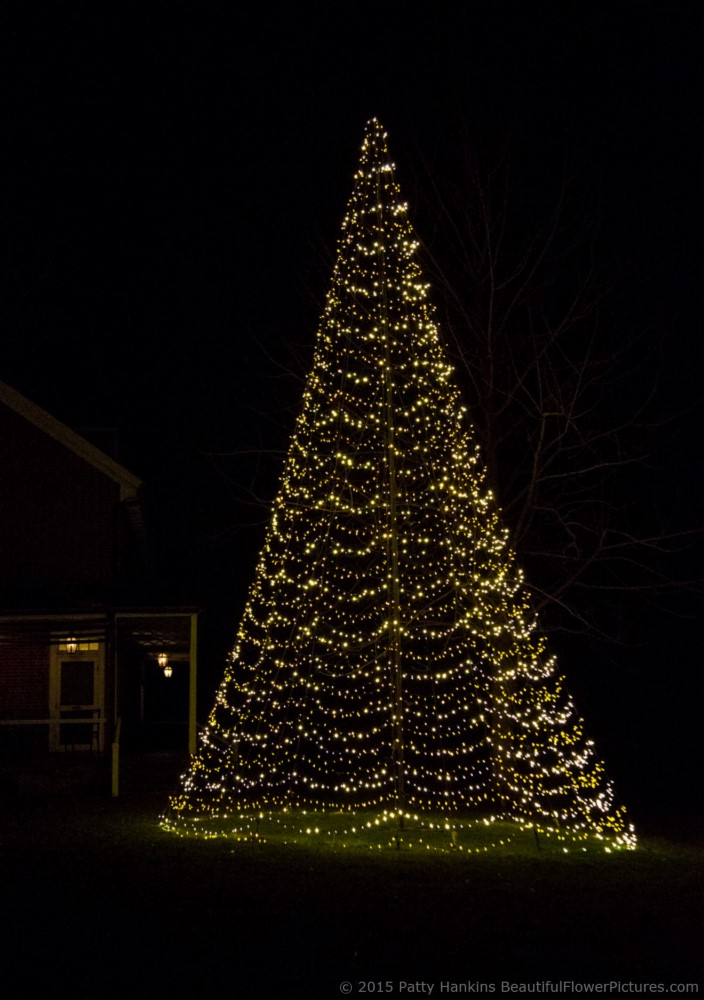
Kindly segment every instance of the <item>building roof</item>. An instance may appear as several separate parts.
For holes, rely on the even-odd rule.
[[[86,439],[23,395],[0,380],[0,401],[19,415],[119,485],[120,489],[120,500],[127,501],[135,499],[142,484],[140,479]]]

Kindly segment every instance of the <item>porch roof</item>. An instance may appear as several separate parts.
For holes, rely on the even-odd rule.
[[[89,610],[83,609],[57,611],[45,609],[20,610],[0,614],[0,646],[35,641],[38,634],[43,636],[48,644],[63,642],[69,635],[80,641],[92,641],[111,633],[132,642],[148,655],[166,652],[171,659],[188,659],[191,651],[191,620],[200,611],[196,606],[124,607]]]

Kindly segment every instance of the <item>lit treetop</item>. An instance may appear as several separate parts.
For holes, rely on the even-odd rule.
[[[478,450],[440,337],[418,261],[418,247],[395,176],[382,127],[374,118],[367,127],[310,371],[267,535],[229,664],[181,791],[172,801],[172,825],[187,824],[189,818],[255,810],[298,809],[393,813],[399,820],[411,813],[457,815],[480,811],[578,839],[592,834],[624,847],[634,843],[622,809],[614,807],[612,789],[546,651],[490,491],[486,488]]]

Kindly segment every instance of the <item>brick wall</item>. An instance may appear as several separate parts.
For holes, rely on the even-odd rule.
[[[49,672],[50,658],[48,646],[42,641],[36,645],[24,643],[12,645],[3,643],[0,647],[0,719],[47,719],[49,712]]]

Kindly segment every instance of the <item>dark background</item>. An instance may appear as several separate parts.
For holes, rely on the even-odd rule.
[[[700,332],[701,22],[696,3],[277,3],[233,10],[231,3],[145,3],[138,9],[74,2],[47,8],[26,4],[4,10],[1,104],[3,149],[0,162],[0,377],[73,427],[117,429],[120,461],[144,479],[153,539],[169,583],[163,596],[204,605],[203,709],[207,710],[240,615],[307,367],[365,121],[374,114],[385,124],[415,227],[441,263],[447,225],[428,185],[456,193],[468,142],[485,154],[510,137],[520,198],[539,202],[566,170],[579,181],[585,218],[598,218],[600,267],[622,287],[614,313],[626,336],[639,329],[662,361],[662,410],[670,429],[652,457],[651,492],[683,531],[697,524],[701,486]],[[564,669],[624,796],[646,815],[695,815],[701,807],[700,609],[691,587],[681,587],[656,606],[630,601],[624,609],[629,646],[567,645]],[[701,549],[687,549],[668,570],[677,580],[697,577]]]

